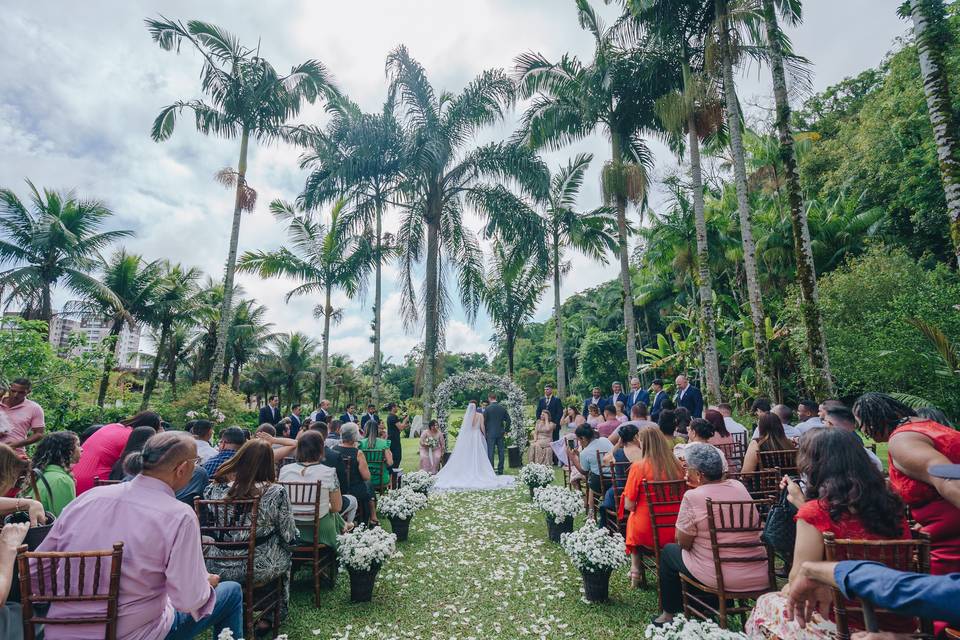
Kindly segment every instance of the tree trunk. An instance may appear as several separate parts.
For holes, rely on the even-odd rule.
[[[713,304],[712,278],[709,265],[709,249],[705,213],[701,160],[698,134],[694,110],[689,108],[687,121],[688,129],[688,140],[695,219],[701,323],[701,333],[704,343],[703,347],[706,389],[708,403],[717,403],[721,401],[720,375],[716,337],[716,325]],[[690,70],[685,68],[685,78]]]
[[[626,331],[626,347],[629,371],[628,378],[636,375],[638,364],[636,340],[636,327],[634,311],[628,249],[628,232],[626,218],[627,201],[625,194],[618,191],[615,195],[617,218],[621,285],[623,290],[623,305],[624,323]],[[617,135],[611,133],[613,162],[617,168],[622,168],[622,154],[620,141]]]
[[[515,337],[511,332],[506,335],[506,342],[508,365],[508,376],[512,381],[514,377],[514,357]]]
[[[557,381],[559,396],[562,400],[566,398],[566,381],[565,358],[561,312],[560,287],[560,261],[558,233],[554,229],[553,240],[553,273],[555,321],[557,370]]]
[[[156,350],[156,355],[147,379],[144,386],[142,401],[140,407],[140,411],[144,411],[147,409],[158,379],[161,359],[163,351],[170,329],[170,321],[164,320],[161,324],[161,331]]]
[[[784,166],[786,187],[790,210],[798,284],[801,292],[801,307],[807,336],[806,345],[808,363],[812,375],[808,385],[813,396],[818,398],[833,397],[834,390],[822,320],[818,304],[817,282],[810,235],[794,151],[794,140],[790,128],[790,108],[780,40],[780,33],[773,0],[763,0],[763,10],[770,55],[776,111],[776,125],[779,142],[779,156]]]
[[[45,283],[42,285],[41,298],[41,310],[42,318],[47,324],[47,337],[49,338],[53,314],[52,310],[51,287],[49,283]]]
[[[425,311],[424,357],[423,368],[423,408],[424,424],[428,424],[432,417],[434,384],[437,350],[437,341],[439,329],[438,299],[439,223],[440,211],[431,211],[427,224],[427,242]],[[434,208],[439,209],[439,205]]]
[[[210,372],[210,389],[208,401],[208,411],[213,412],[217,407],[221,375],[224,365],[227,340],[232,319],[232,302],[242,207],[242,195],[245,184],[249,136],[249,131],[245,128],[242,133],[238,169],[235,204],[224,284],[223,300],[221,306],[221,313],[213,361]]]
[[[740,226],[744,256],[744,264],[753,331],[757,382],[761,391],[771,398],[776,398],[770,367],[764,312],[761,295],[756,260],[756,249],[752,231],[752,226],[745,161],[745,151],[743,145],[740,114],[733,73],[726,8],[728,0],[715,0],[715,7],[720,27],[719,31],[727,121],[733,160]]]
[[[100,382],[97,403],[97,407],[103,407],[109,384],[110,374],[117,357],[118,340],[115,338],[120,334],[123,325],[123,321],[113,322],[107,339],[113,341],[112,352],[105,358],[103,374]]]
[[[239,362],[234,361],[234,363],[231,374],[231,388],[235,391],[239,391],[241,368]]]
[[[376,406],[380,407],[380,392],[382,365],[381,346],[382,264],[382,205],[378,202],[376,216],[376,254],[375,277],[374,313],[373,376],[373,386],[372,390],[373,402]]]
[[[325,293],[324,316],[323,343],[323,347],[320,376],[320,394],[321,402],[326,396],[327,379],[329,356],[330,327],[332,310],[331,306],[332,288],[328,283]]]
[[[960,142],[958,142],[944,58],[942,32],[945,27],[943,0],[910,0],[911,17],[917,45],[920,68],[928,109],[928,113],[933,129],[948,213],[950,233],[953,243],[957,262],[960,267]]]

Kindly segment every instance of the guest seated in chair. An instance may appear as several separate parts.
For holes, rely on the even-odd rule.
[[[711,445],[698,443],[687,448],[685,452],[687,466],[686,477],[691,489],[684,494],[676,522],[676,543],[666,545],[660,555],[659,580],[663,611],[651,621],[656,625],[668,624],[683,607],[680,574],[684,574],[711,588],[717,586],[716,571],[710,533],[708,528],[706,500],[721,501],[750,501],[752,496],[740,481],[725,479],[722,458],[718,450]],[[723,576],[726,589],[732,591],[747,591],[764,589],[770,585],[766,564],[754,562],[724,564]],[[719,544],[738,543],[751,544],[759,542],[759,532],[721,532],[717,534]],[[753,548],[746,547],[742,549],[728,548],[724,552],[726,558],[753,557],[756,553]]]
[[[782,422],[778,415],[772,412],[765,412],[760,414],[756,428],[760,438],[752,439],[745,454],[742,469],[744,473],[754,472],[760,469],[760,451],[795,450],[796,446],[785,433]]]
[[[128,457],[141,451],[146,443],[157,431],[147,425],[142,427],[137,427],[133,429],[120,456],[113,466],[108,477],[100,477],[101,480],[121,481],[125,479],[130,479],[134,474],[127,473],[124,469],[124,463]]]
[[[608,453],[613,450],[613,444],[605,437],[599,437],[592,427],[585,424],[577,428],[575,432],[580,446],[580,450],[572,450],[568,453],[573,467],[586,477],[588,486],[592,494],[599,494],[601,490],[601,474],[607,478],[611,478],[611,472],[607,469],[600,470],[598,452],[602,455]],[[601,510],[601,525],[602,527],[604,518]],[[592,505],[593,501],[588,497],[588,505]]]
[[[286,594],[281,605],[281,618],[286,618],[291,557],[289,546],[298,534],[287,492],[276,481],[276,465],[270,444],[258,438],[246,442],[232,458],[221,465],[204,494],[204,500],[245,500],[259,498],[256,535],[258,540],[254,562],[254,578],[256,583],[264,583],[281,577]],[[207,554],[220,556],[207,560],[208,569],[226,579],[241,581],[245,578],[246,564],[230,559],[230,555],[238,553],[236,549],[219,550],[213,547]],[[249,531],[234,531],[232,541],[247,540]],[[261,625],[269,628],[269,623],[262,619]]]
[[[339,456],[341,465],[337,470],[342,493],[353,496],[358,502],[358,517],[361,522],[368,522],[373,526],[379,525],[375,510],[370,508],[373,498],[369,485],[371,474],[364,453],[358,449],[359,427],[354,423],[348,423],[342,426],[340,434],[340,445],[333,447],[333,452]]]
[[[7,602],[11,587],[17,551],[25,538],[30,527],[30,523],[6,524],[0,531],[0,638],[15,640],[22,640],[22,613],[19,603]],[[15,485],[27,465],[9,446],[0,444],[0,496],[8,493]],[[26,501],[20,500],[21,505]]]
[[[71,431],[60,431],[46,435],[37,446],[33,462],[35,474],[37,495],[33,494],[32,488],[22,492],[20,496],[38,499],[43,505],[45,510],[57,517],[76,496],[75,482],[70,472],[72,465],[79,460],[81,449],[77,435]]]

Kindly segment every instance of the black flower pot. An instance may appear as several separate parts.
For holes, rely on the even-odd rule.
[[[359,570],[349,569],[350,581],[350,597],[352,602],[371,602],[373,591],[377,575],[379,571],[379,567],[374,567],[368,570]]]
[[[548,531],[548,537],[552,542],[559,543],[560,541],[561,534],[565,533],[569,533],[573,532],[574,518],[570,516],[558,524],[555,522],[554,518],[549,515],[546,515],[546,519]]]
[[[507,447],[508,460],[508,464],[509,468],[520,468],[522,465],[522,461],[520,451],[516,445]]]
[[[410,518],[405,519],[390,517],[389,519],[391,523],[392,532],[396,535],[398,541],[402,542],[408,540],[410,522]]]
[[[531,486],[529,486],[529,493],[531,500],[534,498],[534,493],[535,487]]]
[[[597,572],[581,571],[583,581],[586,600],[590,602],[606,602],[609,598],[609,583],[611,574],[611,570],[606,570]]]

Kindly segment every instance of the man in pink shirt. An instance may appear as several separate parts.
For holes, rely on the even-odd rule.
[[[129,482],[96,488],[85,493],[67,506],[38,550],[55,552],[109,549],[116,541],[124,544],[120,583],[117,639],[122,640],[185,640],[212,629],[214,638],[224,627],[231,629],[234,638],[243,637],[242,590],[237,582],[220,582],[219,577],[207,573],[202,554],[199,524],[192,509],[175,499],[175,493],[188,484],[199,461],[194,439],[186,432],[162,432],[150,438],[139,455],[140,474]],[[44,635],[49,640],[83,640],[103,637],[102,625],[48,625]],[[103,603],[54,603],[48,617],[94,615],[103,611]],[[103,569],[101,578],[107,585],[110,571]],[[88,590],[92,585],[92,572],[87,571]]]
[[[597,425],[597,431],[601,437],[608,438],[618,429],[621,423],[616,417],[616,408],[611,405],[605,407],[603,412],[605,421]]]
[[[43,409],[36,403],[28,399],[32,386],[31,382],[25,378],[17,378],[11,382],[6,394],[0,402],[0,426],[6,427],[6,431],[0,433],[0,442],[8,445],[20,454],[25,456],[24,447],[39,441],[43,436],[45,425]]]

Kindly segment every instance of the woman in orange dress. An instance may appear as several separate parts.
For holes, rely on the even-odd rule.
[[[642,451],[642,457],[631,466],[622,498],[622,509],[630,514],[627,522],[626,543],[626,552],[631,555],[631,566],[630,577],[632,586],[638,586],[642,570],[641,553],[654,548],[654,534],[648,506],[642,484],[644,480],[653,481],[681,480],[685,472],[672,453],[672,443],[659,429],[641,429],[636,438]],[[660,529],[656,543],[660,548],[673,541],[675,536],[673,527]]]

